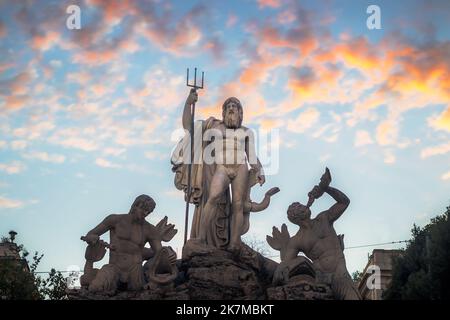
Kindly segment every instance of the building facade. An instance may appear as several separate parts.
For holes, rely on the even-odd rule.
[[[400,255],[404,251],[400,250],[394,250],[374,249],[372,253],[369,257],[369,261],[363,271],[361,279],[358,283],[358,289],[364,300],[382,300],[382,294],[388,287],[392,278],[392,263],[394,258]]]

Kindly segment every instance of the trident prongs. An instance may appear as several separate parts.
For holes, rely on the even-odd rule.
[[[197,68],[194,68],[194,82],[193,84],[189,84],[189,68],[187,68],[187,72],[186,85],[195,89],[203,89],[204,83],[204,72],[202,72],[202,74],[201,85],[197,85],[197,78],[196,80],[197,74]]]

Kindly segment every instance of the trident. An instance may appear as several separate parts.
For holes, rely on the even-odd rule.
[[[185,245],[187,241],[187,236],[189,213],[189,203],[191,196],[192,188],[191,184],[192,164],[194,157],[194,125],[195,105],[195,101],[191,108],[191,115],[190,136],[191,148],[190,161],[188,164],[188,184],[186,204],[185,217],[185,226],[184,241]],[[189,87],[193,88],[194,92],[198,89],[203,89],[204,81],[204,72],[202,72],[201,86],[197,84],[197,78],[196,80],[197,72],[197,68],[194,69],[194,83],[189,85],[189,68],[187,68],[187,72],[186,85]]]

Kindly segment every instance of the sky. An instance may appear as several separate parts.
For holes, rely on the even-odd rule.
[[[205,72],[205,88],[199,92],[195,119],[221,118],[221,105],[228,96],[238,96],[244,108],[244,125],[254,130],[259,141],[258,150],[267,174],[266,185],[253,187],[252,198],[258,202],[269,187],[278,186],[282,191],[274,196],[269,208],[250,217],[250,230],[244,239],[262,244],[274,227],[286,223],[292,236],[298,229],[286,217],[287,206],[294,201],[306,202],[308,194],[327,166],[331,170],[333,186],[343,191],[351,200],[350,206],[335,224],[336,232],[345,234],[346,247],[409,239],[413,224],[424,225],[450,205],[450,4],[447,0],[423,1],[340,0],[330,1],[255,0],[233,1],[122,1],[110,0],[0,1],[0,235],[6,235],[12,229],[18,232],[17,240],[31,252],[38,251],[45,254],[39,270],[65,270],[74,265],[83,267],[85,244],[79,239],[110,213],[127,213],[136,195],[147,194],[156,199],[156,208],[148,220],[155,224],[166,215],[179,231],[170,244],[180,255],[184,231],[184,195],[174,187],[170,156],[181,128],[181,114],[189,89],[186,85],[186,67]],[[344,250],[349,271],[362,270],[373,247]],[[366,7],[378,4],[381,14],[381,29],[368,29]],[[68,29],[66,8],[74,4],[80,7],[81,29]],[[333,204],[332,198],[325,195],[312,205],[313,216]],[[398,248],[402,245],[379,246],[380,249]],[[274,143],[264,146],[263,139],[267,138]]]

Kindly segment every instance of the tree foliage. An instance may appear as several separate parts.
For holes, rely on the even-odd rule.
[[[266,257],[270,257],[270,251],[268,245],[267,247],[267,243],[258,239],[254,236],[250,236],[243,239],[243,242],[249,247],[253,250]]]
[[[52,269],[46,278],[38,275],[37,270],[43,255],[35,252],[31,260],[28,259],[29,255],[28,251],[21,245],[16,245],[16,249],[19,259],[13,257],[9,258],[3,257],[0,261],[0,300],[4,299],[11,300],[38,300],[45,299],[58,300],[66,298],[66,280],[60,272]],[[10,240],[2,236],[2,242],[4,243]]]
[[[402,255],[394,259],[392,281],[390,286],[384,295],[384,299],[410,300],[412,299],[431,300],[450,299],[450,222],[449,218],[450,212],[450,205],[445,213],[432,219],[430,223],[422,228],[414,225],[412,231],[412,239]]]
[[[19,299],[24,300],[37,300],[41,298],[39,291],[36,285],[36,280],[33,273],[27,270],[24,264],[14,259],[2,259],[0,266],[0,299],[17,300]],[[22,254],[23,258],[29,254]],[[37,257],[36,254],[33,259]]]
[[[356,271],[352,273],[352,278],[353,282],[358,283],[360,280],[361,282],[362,276],[363,278],[363,273],[359,271]]]

